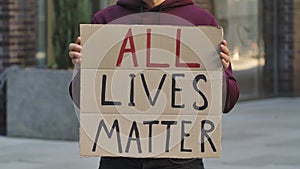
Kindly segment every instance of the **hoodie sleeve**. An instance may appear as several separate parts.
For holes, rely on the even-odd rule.
[[[228,113],[234,106],[237,102],[239,97],[239,87],[237,81],[234,76],[233,73],[231,63],[230,66],[226,69],[224,70],[226,83],[226,99],[224,108],[223,113]]]
[[[69,94],[73,102],[73,104],[75,104],[79,109],[80,103],[80,72],[78,69],[78,71],[72,79],[69,85]]]

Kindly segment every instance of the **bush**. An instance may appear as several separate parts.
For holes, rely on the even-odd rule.
[[[90,23],[91,15],[92,11],[91,2],[90,0],[53,0],[54,19],[52,23],[53,25],[53,33],[52,40],[53,46],[56,65],[55,66],[56,68],[63,69],[71,68],[73,65],[71,61],[67,56],[69,51],[68,49],[69,43],[74,42],[79,35],[79,24],[86,23]]]

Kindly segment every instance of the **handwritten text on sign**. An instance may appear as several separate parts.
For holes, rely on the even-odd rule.
[[[115,156],[138,157],[154,157],[158,158],[169,157],[183,158],[204,157],[219,157],[221,150],[221,118],[222,106],[221,99],[222,77],[221,64],[216,64],[218,59],[217,48],[222,39],[222,34],[220,28],[202,27],[141,26],[117,25],[83,25],[80,30],[84,45],[81,69],[81,126],[80,143],[82,156]],[[198,44],[196,49],[194,44]]]

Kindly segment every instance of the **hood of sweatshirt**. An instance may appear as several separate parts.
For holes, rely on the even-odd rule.
[[[174,8],[193,4],[193,1],[191,0],[166,0],[161,4],[153,8],[149,9],[145,3],[144,4],[143,0],[118,0],[117,3],[117,5],[119,5],[125,8],[134,12],[152,12],[163,11]]]
[[[156,7],[150,8],[145,4],[143,0],[118,0],[116,5],[113,5],[107,8],[100,11],[95,14],[91,23],[100,24],[108,24],[106,23],[115,24],[144,24],[167,25],[184,25],[189,26],[198,25],[203,25],[218,26],[213,16],[205,10],[198,6],[194,5],[193,0],[166,0],[162,3]]]

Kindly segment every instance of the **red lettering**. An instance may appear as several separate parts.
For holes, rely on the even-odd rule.
[[[177,31],[176,46],[176,67],[191,68],[200,68],[200,64],[196,63],[180,63],[181,46],[181,29],[178,29]]]
[[[170,66],[169,64],[155,63],[151,63],[151,29],[148,29],[147,32],[147,48],[146,61],[146,65],[147,67],[158,68],[169,68]],[[160,57],[162,57],[161,55]]]
[[[122,44],[117,62],[116,66],[119,67],[121,66],[124,56],[125,53],[131,53],[132,55],[133,63],[134,67],[138,67],[139,65],[138,64],[135,46],[132,31],[133,30],[129,29]],[[176,67],[189,68],[200,68],[200,64],[198,63],[182,63],[181,60],[181,29],[177,29],[176,46],[176,61],[175,65]],[[151,60],[151,38],[152,34],[151,29],[147,29],[146,50],[146,66],[150,68],[169,68],[170,66],[169,64],[163,63],[152,63]],[[130,48],[126,48],[128,41],[129,39]]]
[[[136,55],[136,51],[133,38],[132,31],[133,30],[129,29],[127,34],[126,35],[121,48],[117,62],[116,66],[119,67],[120,67],[123,60],[124,54],[126,53],[130,53],[128,52],[132,53],[132,56],[134,67],[138,67],[137,57]],[[129,39],[130,47],[131,48],[126,48],[128,41]]]

